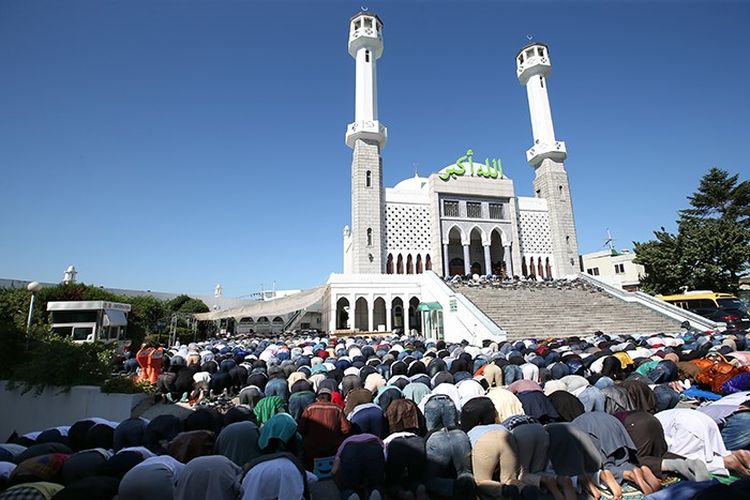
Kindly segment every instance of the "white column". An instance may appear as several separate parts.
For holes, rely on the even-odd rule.
[[[402,298],[404,305],[404,314],[403,312],[404,320],[404,329],[406,334],[408,335],[410,331],[411,327],[410,322],[410,316],[409,311],[410,307],[409,298],[407,295],[406,297]]]
[[[484,250],[485,270],[484,275],[490,274],[494,274],[492,272],[492,266],[490,250],[490,245],[485,245],[483,246]]]
[[[392,332],[392,321],[391,317],[392,313],[392,305],[391,298],[387,296],[385,308],[386,308],[386,331],[390,332],[391,330]]]
[[[503,253],[506,268],[506,272],[510,278],[514,275],[512,265],[511,250],[510,245],[506,245],[503,247],[504,255]]]
[[[354,329],[356,325],[356,299],[355,295],[349,295],[349,304],[350,304],[349,308],[348,329]]]
[[[444,277],[448,277],[449,275],[449,247],[447,243],[443,243],[443,253],[442,257],[443,269],[443,273],[442,273]]]
[[[464,273],[465,275],[469,275],[471,271],[470,255],[469,248],[469,244],[463,244],[464,267]]]
[[[331,311],[331,316],[329,319],[329,332],[334,332],[336,329],[337,319],[337,306],[338,298],[331,297],[332,302]]]
[[[368,302],[368,331],[372,332],[373,330],[374,332],[374,316],[375,306],[374,301],[372,296],[370,296]]]

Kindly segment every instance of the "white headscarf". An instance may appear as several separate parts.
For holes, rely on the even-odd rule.
[[[282,457],[259,463],[251,468],[245,476],[242,482],[243,495],[241,500],[296,499],[302,499],[304,494],[304,482],[300,471],[294,463],[286,458]],[[316,481],[315,475],[305,472],[309,484]]]

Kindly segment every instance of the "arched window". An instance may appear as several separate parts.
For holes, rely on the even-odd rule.
[[[544,270],[542,261],[541,257],[539,258],[538,259],[537,264],[538,276],[542,278],[545,278]]]
[[[396,273],[399,274],[404,274],[404,265],[403,258],[401,254],[399,254],[397,260]]]
[[[366,187],[372,187],[372,173],[369,169],[367,172],[366,170]]]
[[[430,271],[432,270],[431,259],[430,255],[428,253],[425,258],[425,271]]]
[[[369,228],[367,230],[367,247],[372,246],[372,230],[373,229]]]
[[[521,268],[522,276],[524,277],[528,276],[528,270],[525,256],[523,256],[522,259],[522,270]]]
[[[387,258],[386,267],[386,273],[389,274],[393,274],[394,270],[393,264],[393,258],[392,254],[388,254]]]
[[[547,278],[552,278],[552,268],[550,262],[549,257],[547,257],[545,263],[546,261],[546,274]]]
[[[413,262],[411,253],[407,257],[406,274],[414,274]]]
[[[422,259],[421,254],[418,254],[416,258],[416,274],[421,274],[423,271]]]

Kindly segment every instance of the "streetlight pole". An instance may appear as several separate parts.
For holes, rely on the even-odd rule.
[[[30,329],[32,320],[33,310],[35,302],[35,293],[41,289],[42,287],[40,283],[35,280],[27,285],[27,289],[31,292],[31,296],[26,328],[26,348],[28,352],[29,347],[30,337]]]

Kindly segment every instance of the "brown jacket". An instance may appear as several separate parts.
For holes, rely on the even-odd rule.
[[[325,401],[317,401],[306,408],[300,417],[298,429],[303,438],[303,447],[305,454],[305,460],[308,465],[313,459],[318,458],[334,456],[339,446],[345,437],[350,431],[350,423],[346,418],[341,407],[333,403]]]

